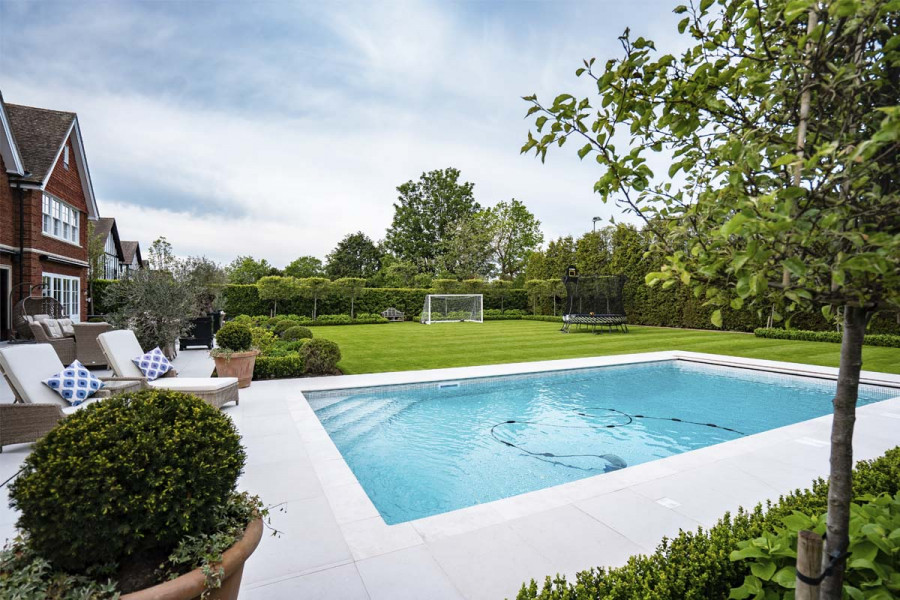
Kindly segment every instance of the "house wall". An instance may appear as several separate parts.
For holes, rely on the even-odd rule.
[[[78,277],[80,281],[80,311],[82,320],[87,317],[87,267],[57,263],[48,255],[57,255],[69,259],[87,262],[88,257],[87,242],[87,204],[78,170],[76,153],[69,138],[69,164],[67,169],[63,163],[62,152],[45,187],[48,192],[79,211],[79,243],[75,244],[44,234],[42,230],[42,190],[24,189],[24,245],[26,249],[22,263],[22,281],[30,285],[21,288],[13,299],[13,303],[19,300],[31,286],[41,284],[43,272]],[[16,253],[19,248],[19,211],[18,190],[11,187],[4,167],[0,176],[0,244],[12,247]],[[12,269],[12,287],[19,283],[19,265],[17,256],[0,252],[0,265],[10,265]],[[44,261],[41,256],[49,256]]]

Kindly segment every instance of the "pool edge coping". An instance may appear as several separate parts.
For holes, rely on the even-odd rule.
[[[396,550],[398,545],[408,547],[510,521],[678,473],[696,469],[782,441],[804,439],[804,432],[813,424],[832,418],[827,415],[623,469],[394,525],[387,525],[346,462],[306,399],[306,392],[421,383],[652,362],[664,360],[679,360],[836,380],[838,368],[795,363],[675,350],[657,352],[451,368],[300,379],[300,399],[291,412],[312,465],[355,560],[361,560]],[[888,408],[900,411],[900,375],[863,371],[860,383],[898,388],[898,396],[856,408],[863,415]],[[828,444],[826,440],[811,440],[810,444]],[[343,477],[334,477],[334,470],[342,471]],[[372,539],[378,539],[382,542],[373,547]]]

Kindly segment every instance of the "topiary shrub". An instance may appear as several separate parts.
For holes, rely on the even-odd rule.
[[[295,351],[290,354],[282,356],[263,356],[257,357],[253,375],[253,379],[258,380],[301,377],[304,371],[303,366],[303,361]]]
[[[10,504],[21,513],[17,526],[27,534],[31,547],[58,568],[78,574],[93,566],[120,563],[133,556],[166,556],[184,537],[205,534],[217,525],[218,508],[233,491],[246,459],[232,420],[193,395],[165,390],[145,390],[109,398],[73,413],[35,445],[33,452],[25,459],[23,471],[10,487]]]
[[[315,375],[329,375],[335,373],[337,363],[341,360],[341,355],[339,347],[336,343],[328,340],[318,338],[307,340],[299,350],[299,354],[304,364],[304,373]]]
[[[252,347],[259,349],[260,353],[264,354],[270,350],[278,340],[278,339],[272,331],[262,327],[251,327]]]
[[[253,335],[249,326],[231,321],[222,326],[216,334],[216,341],[219,348],[225,350],[236,352],[241,352],[249,350],[252,346],[253,342]]]
[[[302,339],[309,339],[313,337],[312,332],[307,327],[299,326],[293,326],[282,332],[281,339],[287,341],[296,341]]]
[[[280,337],[284,331],[293,327],[301,326],[301,323],[299,321],[292,319],[285,319],[277,322],[272,328],[275,334]]]
[[[293,355],[294,356],[298,356],[297,352],[309,339],[299,339],[301,340],[292,341],[278,340],[270,348],[266,355],[266,356],[281,357]]]

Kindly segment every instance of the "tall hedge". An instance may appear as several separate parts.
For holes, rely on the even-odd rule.
[[[426,295],[430,293],[437,293],[432,290],[409,288],[365,288],[356,300],[355,309],[357,313],[371,313],[378,314],[391,306],[405,313],[408,319],[417,317],[423,308]],[[256,315],[269,315],[270,303],[259,299],[255,285],[229,285],[224,288],[225,310],[227,314],[233,316],[241,314]],[[330,294],[318,301],[318,314],[350,314],[350,298],[339,294]],[[278,313],[304,315],[312,315],[312,299],[296,298],[279,302]],[[524,290],[508,290],[503,304],[506,309],[524,310],[528,308],[527,296]],[[499,309],[501,303],[500,292],[488,289],[484,294],[484,309]]]

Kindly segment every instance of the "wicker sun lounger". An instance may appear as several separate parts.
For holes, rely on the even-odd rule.
[[[106,378],[101,378],[109,387],[100,390],[87,402],[74,407],[43,383],[43,380],[63,370],[64,367],[52,345],[39,343],[17,345],[0,348],[0,371],[15,395],[15,404],[0,404],[0,453],[5,445],[20,443],[34,442],[51,430],[60,420],[95,401],[112,394],[140,388],[139,383],[108,383]]]
[[[238,379],[233,377],[207,378],[163,377],[150,382],[131,360],[144,354],[134,333],[129,330],[115,330],[98,335],[98,342],[116,379],[138,381],[145,387],[178,391],[196,395],[212,406],[218,408],[232,401],[237,405],[239,401],[238,390]]]

